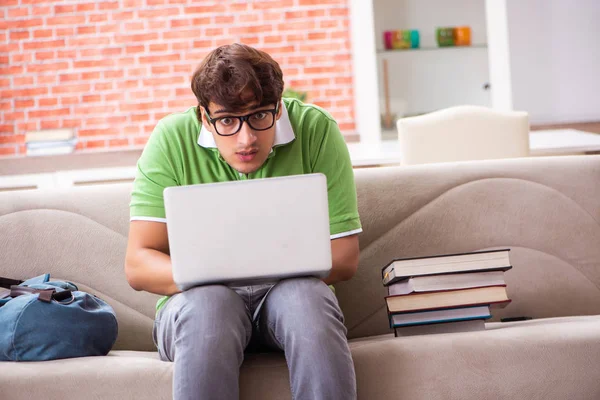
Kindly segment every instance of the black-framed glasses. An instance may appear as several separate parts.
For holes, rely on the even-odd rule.
[[[210,123],[214,126],[216,133],[221,136],[230,136],[234,135],[240,131],[244,122],[246,122],[253,130],[262,131],[270,129],[275,124],[275,117],[278,111],[278,105],[273,109],[256,111],[247,115],[239,116],[227,116],[215,118],[211,118],[206,112],[206,117]]]

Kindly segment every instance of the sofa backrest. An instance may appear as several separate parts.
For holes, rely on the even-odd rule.
[[[386,291],[381,284],[380,271],[391,259],[509,247],[513,269],[506,273],[509,294],[513,301],[506,309],[493,311],[494,320],[507,316],[549,317],[600,313],[600,156],[576,156],[469,162],[355,170],[360,212],[364,231],[360,236],[361,254],[359,270],[352,280],[336,285],[336,293],[345,315],[349,338],[389,333],[384,298]],[[117,313],[120,331],[115,349],[154,350],[151,335],[156,295],[133,291],[126,282],[123,265],[129,223],[128,210],[130,183],[45,191],[41,190],[0,193],[0,276],[25,278],[48,272],[55,278],[67,279],[108,301]]]

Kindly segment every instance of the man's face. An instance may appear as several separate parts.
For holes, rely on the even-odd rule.
[[[281,114],[281,105],[279,106],[276,114],[270,111],[276,109],[276,103],[264,106],[259,106],[255,103],[251,103],[245,110],[229,110],[223,106],[210,102],[207,110],[202,107],[202,124],[212,133],[218,149],[221,155],[230,166],[241,173],[247,174],[258,170],[265,162],[272,148],[275,137],[275,121],[279,119]],[[234,117],[248,117],[243,122]],[[207,114],[213,122],[208,121]]]

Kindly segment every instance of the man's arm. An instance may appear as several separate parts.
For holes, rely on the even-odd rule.
[[[352,235],[336,239],[331,241],[332,263],[332,269],[329,276],[323,280],[328,285],[351,279],[357,270],[359,259],[359,243],[357,235]]]
[[[133,289],[146,291],[157,294],[166,295],[172,295],[180,291],[173,281],[172,266],[169,251],[167,228],[165,223],[135,220],[130,222],[130,226],[125,263],[125,272],[128,282]]]

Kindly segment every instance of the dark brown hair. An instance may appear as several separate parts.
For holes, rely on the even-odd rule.
[[[198,104],[208,110],[208,106],[211,101],[232,110],[243,110],[247,108],[249,102],[256,101],[260,107],[269,104],[277,104],[281,99],[284,84],[282,71],[278,63],[271,56],[264,52],[243,44],[236,43],[218,47],[207,55],[193,75],[191,83],[191,87],[198,101]],[[198,115],[200,119],[199,106]]]

